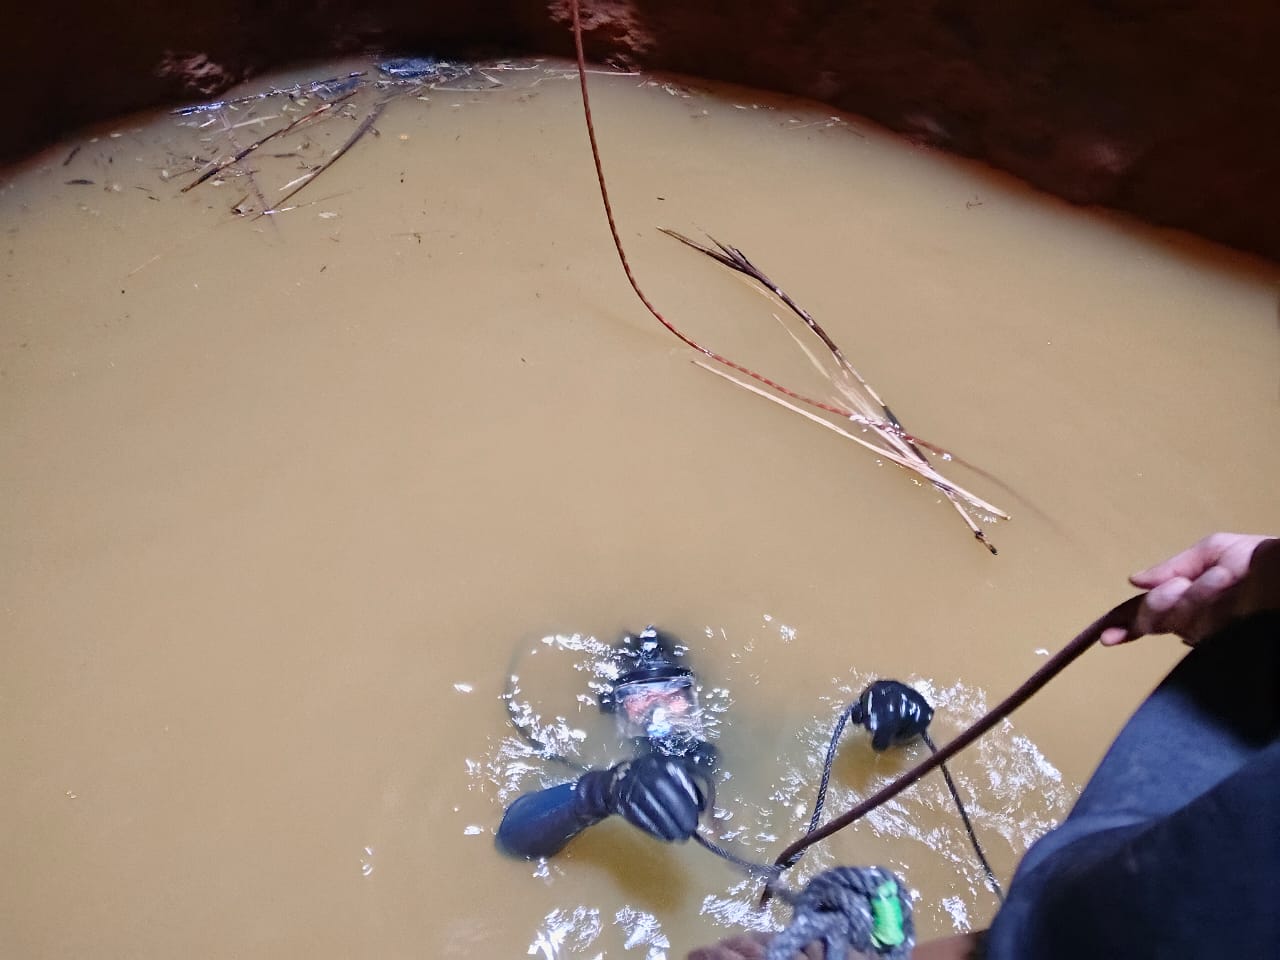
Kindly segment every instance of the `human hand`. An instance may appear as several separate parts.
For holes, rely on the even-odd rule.
[[[1101,644],[1110,646],[1126,642],[1147,634],[1176,633],[1192,646],[1221,629],[1232,619],[1262,610],[1280,600],[1280,541],[1261,535],[1214,533],[1166,561],[1132,575],[1129,582],[1148,591],[1131,625],[1110,627],[1101,634]]]
[[[613,779],[609,789],[609,805],[612,812],[620,814],[631,824],[658,839],[669,842],[686,841],[695,833],[701,814],[709,807],[709,784],[705,776],[682,758],[654,754],[620,764],[612,770]]]

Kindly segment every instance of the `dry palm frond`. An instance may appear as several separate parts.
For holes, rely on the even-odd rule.
[[[737,248],[711,238],[714,248],[699,243],[671,229],[660,228],[662,232],[752,279],[794,312],[828,349],[837,369],[829,378],[844,403],[827,403],[788,391],[782,396],[756,387],[738,377],[701,362],[700,366],[855,441],[897,464],[916,473],[935,487],[952,503],[978,540],[992,552],[997,552],[969,511],[974,510],[1008,520],[1005,512],[945,478],[933,468],[924,449],[983,474],[983,472],[938,446],[908,432],[875,390],[849,361],[843,352],[812,315],[799,306],[788,294],[757,267]],[[855,424],[876,439],[856,435],[791,401],[796,401]],[[824,369],[816,356],[796,337],[797,343],[819,370]]]

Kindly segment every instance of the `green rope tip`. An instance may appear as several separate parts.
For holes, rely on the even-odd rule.
[[[873,926],[871,940],[878,950],[888,950],[902,945],[906,939],[903,910],[897,883],[891,879],[879,885],[870,899]]]

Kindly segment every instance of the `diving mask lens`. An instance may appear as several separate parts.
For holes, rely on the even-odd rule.
[[[639,680],[618,684],[613,693],[619,732],[624,739],[638,738],[659,739],[672,737],[701,739],[703,734],[697,695],[690,676],[676,678]]]

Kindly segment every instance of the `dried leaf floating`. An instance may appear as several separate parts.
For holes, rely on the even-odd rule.
[[[943,449],[906,432],[895,416],[854,368],[817,322],[797,305],[736,249],[716,242],[717,250],[705,247],[670,230],[665,232],[761,284],[795,312],[824,343],[837,363],[837,375],[830,379],[850,407],[832,404],[805,396],[696,342],[660,313],[643,292],[633,273],[619,235],[606,184],[590,106],[579,0],[570,0],[570,10],[585,121],[602,200],[613,243],[628,282],[643,305],[669,332],[712,362],[698,364],[875,451],[880,456],[910,470],[938,489],[952,504],[976,538],[993,555],[996,549],[972,515],[971,510],[1009,520],[1008,514],[945,478],[933,468],[921,448],[973,468]],[[852,422],[874,434],[883,445],[846,430],[803,407],[808,407]],[[756,382],[752,385],[734,374]]]

